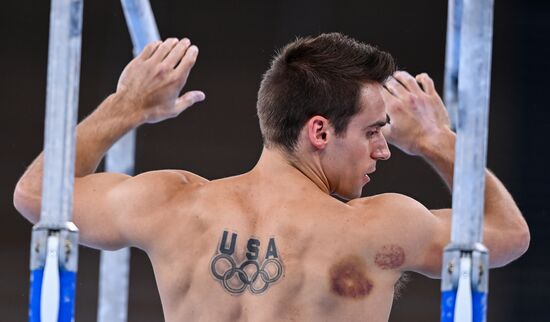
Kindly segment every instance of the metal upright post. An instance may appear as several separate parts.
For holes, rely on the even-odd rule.
[[[449,115],[451,122],[451,128],[456,131],[456,127],[458,108],[458,87],[460,46],[460,35],[462,19],[463,0],[448,0],[448,7],[447,29],[446,40],[445,72],[444,81],[444,99]]]
[[[133,44],[134,48],[134,55],[137,56],[149,42],[160,40],[160,38],[156,22],[150,5],[149,0],[121,0],[124,11],[125,17]]]
[[[457,137],[453,192],[453,210],[451,242],[444,251],[442,273],[441,321],[479,322],[486,321],[488,281],[488,250],[481,244],[482,238],[487,140],[492,42],[493,0],[464,0],[462,13],[458,89]]]
[[[33,228],[31,243],[30,266],[31,271],[30,288],[29,322],[70,322],[74,320],[74,311],[76,276],[78,260],[78,230],[71,221],[74,174],[75,142],[75,130],[78,106],[82,21],[83,0],[52,0],[51,6],[48,63],[43,177],[42,190],[42,203],[40,220]]]
[[[106,251],[101,251],[99,295],[98,322],[125,322],[127,318],[129,275],[129,264],[130,250],[126,248],[114,252]],[[122,5],[134,48],[133,55],[138,55],[147,44],[160,38],[154,17],[148,0],[121,0]],[[108,152],[106,162],[106,171],[111,172],[120,172],[133,176],[134,170],[135,131],[131,131],[119,140]]]

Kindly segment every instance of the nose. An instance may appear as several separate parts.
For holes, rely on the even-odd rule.
[[[372,158],[376,160],[387,160],[391,157],[391,153],[390,151],[386,140],[383,136],[379,143],[374,149],[372,154]]]

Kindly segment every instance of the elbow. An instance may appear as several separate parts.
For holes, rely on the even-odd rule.
[[[530,232],[529,227],[522,214],[518,208],[517,214],[513,223],[510,227],[510,232],[511,240],[513,243],[512,247],[515,255],[514,259],[518,258],[524,254],[528,249],[530,244],[531,236]]]
[[[509,252],[502,264],[497,266],[502,266],[506,265],[519,258],[528,250],[530,243],[530,238],[531,238],[529,229],[526,223],[524,221],[523,224],[518,225],[518,227],[508,234],[509,242]]]
[[[505,230],[505,234],[500,234],[500,237],[493,241],[497,243],[492,243],[493,249],[490,248],[491,267],[501,267],[509,264],[523,255],[528,250],[531,238],[529,229],[522,217],[522,221],[517,224],[513,229]]]
[[[516,233],[517,237],[516,238],[516,248],[518,252],[518,257],[522,256],[528,249],[530,244],[531,236],[529,228],[527,224],[523,218],[522,218],[521,222],[518,226]]]
[[[33,193],[31,190],[25,187],[25,183],[20,180],[16,186],[14,191],[13,198],[13,202],[14,206],[19,213],[33,224],[38,223],[40,215],[41,199],[40,194]]]

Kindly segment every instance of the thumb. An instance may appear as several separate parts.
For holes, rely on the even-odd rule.
[[[190,91],[188,92],[187,92],[176,100],[176,108],[178,112],[178,114],[194,104],[203,101],[205,98],[205,94],[201,91]]]

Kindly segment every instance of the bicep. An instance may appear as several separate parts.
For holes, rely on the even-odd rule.
[[[415,250],[415,255],[411,260],[409,270],[417,272],[432,278],[438,278],[441,276],[443,252],[445,247],[448,245],[450,239],[451,209],[428,210],[422,206],[425,209],[416,214],[417,218],[417,222],[414,226],[418,227],[417,237],[419,241]]]
[[[378,222],[379,236],[378,245],[396,245],[403,250],[404,260],[396,269],[402,272],[409,271],[414,271],[433,278],[440,276],[443,250],[448,243],[450,235],[450,229],[451,213],[450,209],[430,210],[417,201],[402,194],[386,193],[369,198],[368,206],[372,209],[379,209],[383,214]]]
[[[450,233],[451,209],[429,210],[417,201],[411,198],[405,196],[401,196],[394,201],[393,213],[396,218],[395,222],[400,222],[399,226],[395,228],[395,232],[399,235],[400,242],[404,245],[406,257],[406,259],[401,271],[413,271],[427,276],[433,278],[438,278],[441,274],[442,256],[444,247],[448,244]]]
[[[443,252],[445,248],[451,241],[452,209],[447,209],[429,210],[414,200],[405,200],[401,199],[402,204],[395,213],[402,222],[406,222],[407,230],[411,232],[403,242],[407,245],[411,245],[408,249],[407,263],[405,270],[414,271],[430,277],[436,278],[441,276]],[[509,236],[500,228],[487,220],[487,213],[485,213],[483,227],[483,244],[489,249],[489,263],[490,267],[498,267],[506,264],[520,255],[509,251],[514,249],[514,236]]]
[[[118,217],[122,216],[120,204],[111,196],[115,193],[128,182],[132,178],[126,175],[114,173],[99,173],[79,178],[75,178],[73,200],[73,221],[79,229],[80,241],[83,245],[95,248],[114,250],[126,246],[121,229],[118,222]]]

